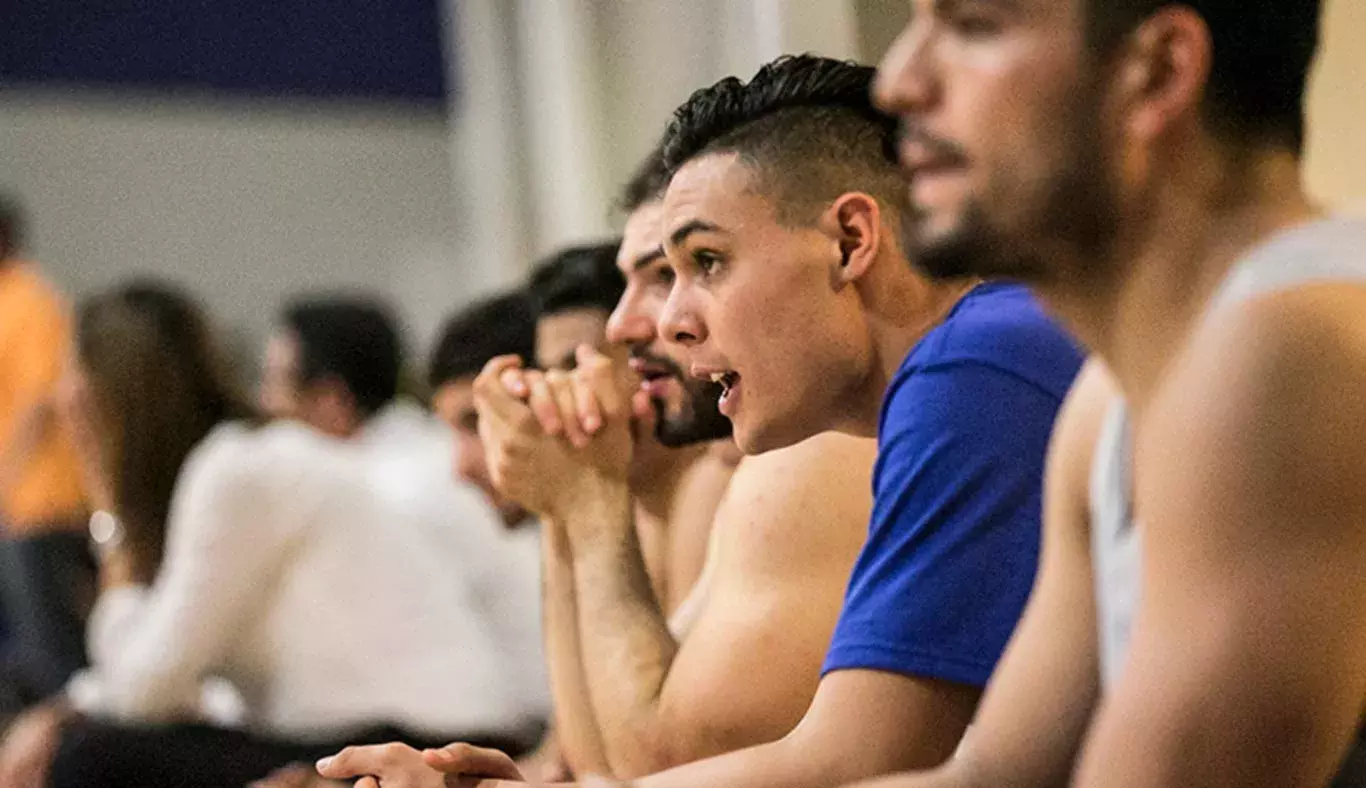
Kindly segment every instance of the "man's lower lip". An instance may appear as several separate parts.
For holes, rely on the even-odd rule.
[[[733,418],[738,407],[739,387],[738,382],[725,389],[718,403],[718,409],[721,414],[728,418]]]

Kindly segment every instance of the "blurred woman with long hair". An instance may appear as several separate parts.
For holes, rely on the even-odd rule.
[[[86,301],[78,315],[75,356],[62,386],[61,407],[76,437],[93,506],[105,587],[116,581],[150,582],[160,562],[175,483],[190,452],[220,423],[248,417],[250,412],[228,382],[202,312],[186,297],[165,286],[144,281]]]
[[[141,281],[89,299],[79,308],[72,354],[58,392],[56,406],[75,440],[92,515],[91,523],[99,560],[101,595],[152,582],[161,563],[173,491],[182,468],[194,448],[219,424],[251,415],[226,379],[202,312],[189,298],[159,282]],[[65,699],[47,702],[21,715],[8,732],[0,759],[0,786],[42,785],[62,724],[74,715]]]

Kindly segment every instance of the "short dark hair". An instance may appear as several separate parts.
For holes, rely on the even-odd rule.
[[[781,57],[763,66],[747,84],[732,76],[696,92],[676,111],[663,139],[663,165],[671,178],[686,162],[706,153],[736,153],[756,171],[778,200],[780,220],[805,221],[808,206],[827,203],[846,191],[865,191],[901,213],[910,210],[904,180],[898,167],[895,146],[897,120],[873,107],[870,94],[875,68],[808,54]]]
[[[395,321],[386,306],[364,297],[304,297],[291,303],[284,310],[283,323],[297,338],[299,349],[298,372],[300,383],[305,385],[330,377],[336,377],[347,387],[361,413],[368,417],[397,397],[401,364],[401,343]]]
[[[662,196],[669,183],[669,170],[665,167],[662,147],[657,145],[638,166],[631,178],[623,188],[618,200],[618,206],[621,211],[628,214],[633,212],[645,205],[653,202]]]
[[[479,301],[460,311],[447,321],[430,360],[428,383],[433,390],[459,379],[478,375],[489,361],[498,356],[517,354],[527,366],[534,364],[535,330],[535,317],[530,296],[525,290],[518,290]]]
[[[538,317],[574,309],[595,308],[610,312],[614,310],[625,289],[624,277],[615,265],[620,244],[619,240],[573,247],[560,251],[538,264],[531,276],[528,287]]]
[[[1206,117],[1216,134],[1230,142],[1270,144],[1302,154],[1305,140],[1304,99],[1319,38],[1321,0],[1165,0],[1088,0],[1088,41],[1103,53],[1111,50],[1128,34],[1163,7],[1174,5],[1187,6],[1204,18],[1212,38],[1213,58],[1205,99]]]
[[[0,194],[0,260],[4,260],[16,254],[21,250],[25,240],[25,217],[23,208],[15,198]]]

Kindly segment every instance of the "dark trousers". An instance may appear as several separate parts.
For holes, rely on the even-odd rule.
[[[53,765],[49,785],[53,788],[241,788],[283,766],[300,762],[310,764],[349,745],[403,742],[419,749],[439,747],[458,740],[501,749],[516,757],[528,751],[534,738],[454,735],[441,741],[424,740],[392,727],[380,727],[336,742],[304,743],[269,739],[244,732],[194,724],[180,724],[154,727],[133,726],[83,719],[65,728]]]
[[[60,690],[74,672],[85,666],[85,623],[95,591],[96,567],[83,530],[0,540],[0,610],[7,636],[3,655],[0,659],[0,713],[13,713]]]

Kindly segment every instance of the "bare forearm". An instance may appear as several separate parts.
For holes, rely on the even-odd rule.
[[[578,609],[574,591],[573,572],[564,535],[552,522],[543,525],[544,635],[554,710],[557,744],[564,759],[577,774],[610,774],[610,767],[606,759],[584,672],[578,629]]]
[[[951,762],[934,771],[909,773],[891,776],[860,783],[853,788],[985,788],[990,785],[998,785],[1003,783],[999,782],[987,783],[973,777],[970,770],[963,764]]]
[[[594,506],[581,508],[578,516],[599,518],[595,528],[576,531],[593,535],[573,542],[575,583],[584,667],[606,754],[618,778],[656,772],[666,751],[678,744],[681,732],[665,730],[658,703],[678,646],[668,628],[666,616],[653,591],[631,517],[631,500],[623,488],[603,494]]]
[[[714,785],[729,788],[829,788],[845,782],[839,762],[850,757],[848,753],[834,753],[840,744],[832,741],[819,742],[795,732],[783,739],[677,767],[636,781],[635,788],[691,788]]]

